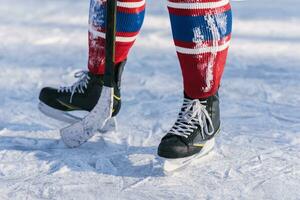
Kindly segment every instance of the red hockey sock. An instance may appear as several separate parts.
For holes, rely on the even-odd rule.
[[[121,62],[126,59],[130,49],[134,43],[135,40],[138,34],[143,22],[145,11],[145,0],[118,0],[117,15],[116,52],[115,59],[116,63]],[[89,33],[89,56],[88,67],[90,71],[95,74],[104,74],[105,58],[105,42],[106,4],[106,0],[91,0],[90,11],[89,26],[90,24]]]
[[[225,64],[231,35],[232,25],[232,19],[231,8],[228,0],[168,0],[168,6],[171,22],[174,41],[182,70],[185,93],[192,98],[205,98],[214,94],[215,94],[219,87]]]

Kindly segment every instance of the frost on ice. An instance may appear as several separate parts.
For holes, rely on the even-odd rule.
[[[80,0],[35,0],[25,1],[1,0],[0,25],[0,119],[0,199],[24,200],[51,199],[127,200],[140,199],[144,200],[163,199],[179,200],[200,199],[248,199],[299,200],[300,194],[300,98],[299,81],[300,77],[299,58],[300,13],[296,8],[300,7],[300,1],[272,1],[251,0],[244,6],[236,4],[235,15],[235,33],[245,37],[235,38],[228,61],[230,65],[224,78],[225,83],[222,87],[221,103],[222,111],[222,131],[215,150],[203,161],[196,161],[184,170],[169,176],[163,175],[158,167],[161,161],[156,154],[158,144],[165,131],[172,125],[182,98],[182,80],[175,55],[164,55],[173,51],[168,27],[161,26],[170,23],[165,8],[156,1],[148,1],[148,16],[145,29],[140,33],[143,38],[133,49],[123,78],[124,106],[118,116],[120,130],[98,135],[80,149],[67,149],[61,141],[57,130],[61,124],[42,115],[37,108],[37,95],[42,87],[72,81],[71,76],[66,75],[86,65],[86,31],[87,5],[88,1]],[[58,38],[66,43],[54,42],[36,46],[36,42],[46,38]],[[69,25],[69,20],[74,18],[74,11],[79,22],[75,25]],[[290,98],[283,102],[285,95]],[[202,63],[203,71],[207,68]],[[156,46],[161,43],[159,51]],[[42,2],[43,8],[38,10]]]

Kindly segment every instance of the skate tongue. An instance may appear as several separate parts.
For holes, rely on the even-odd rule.
[[[194,98],[189,97],[186,93],[185,91],[184,93],[184,97],[185,99],[194,100]]]
[[[208,99],[210,98],[200,98],[198,99],[202,104],[206,104]],[[184,98],[191,100],[195,100],[195,98],[192,98],[185,93],[187,92],[184,92]]]

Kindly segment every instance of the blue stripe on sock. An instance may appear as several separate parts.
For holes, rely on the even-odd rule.
[[[140,30],[143,23],[145,12],[145,10],[137,14],[130,14],[118,12],[117,15],[117,32],[137,32]]]
[[[117,32],[138,32],[140,29],[144,20],[145,10],[141,12],[136,14],[132,14],[119,12],[117,14]],[[90,20],[92,20],[92,24],[97,27],[105,28],[106,20],[106,7],[102,5],[97,5],[93,7],[94,9],[90,17]]]
[[[198,27],[201,31],[202,37],[203,35],[205,41],[209,41],[213,39],[212,31],[211,31],[207,22],[205,19],[205,16],[178,16],[171,14],[170,13],[170,18],[172,26],[172,30],[174,39],[177,40],[185,42],[192,42],[194,37],[194,29]],[[229,11],[222,13],[214,15],[212,15],[214,18],[215,25],[217,26],[221,39],[227,36],[231,33],[232,29],[232,14],[230,9]],[[224,27],[223,27],[216,22],[220,20],[220,19],[226,22],[226,26]]]

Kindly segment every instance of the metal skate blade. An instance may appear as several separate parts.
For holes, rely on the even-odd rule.
[[[114,90],[113,88],[104,86],[102,89],[102,92],[98,102],[91,112],[80,121],[60,130],[61,136],[64,142],[67,146],[72,148],[77,147],[84,143],[94,135],[96,131],[102,128],[105,124],[112,116],[113,98]]]
[[[65,111],[61,111],[53,108],[49,106],[42,102],[39,102],[38,108],[42,113],[51,118],[59,121],[64,123],[73,124],[82,120],[89,112],[87,111],[71,111],[69,112]],[[111,117],[113,118],[109,119],[103,128],[98,130],[100,133],[104,133],[117,130],[117,122],[116,117]]]
[[[165,161],[163,165],[163,169],[165,173],[165,174],[169,175],[188,166],[190,163],[197,159],[199,159],[203,157],[213,150],[215,143],[215,138],[211,138],[213,139],[208,140],[205,144],[201,151],[199,153],[189,157],[176,159],[165,159]]]
[[[61,111],[53,108],[49,106],[42,102],[39,102],[39,103],[38,107],[41,112],[47,116],[52,118],[56,120],[71,124],[75,123],[81,120],[82,120],[83,117],[81,117],[70,114],[70,112]],[[88,112],[86,111],[80,111],[81,112],[80,115],[85,116],[83,115],[87,115]]]

